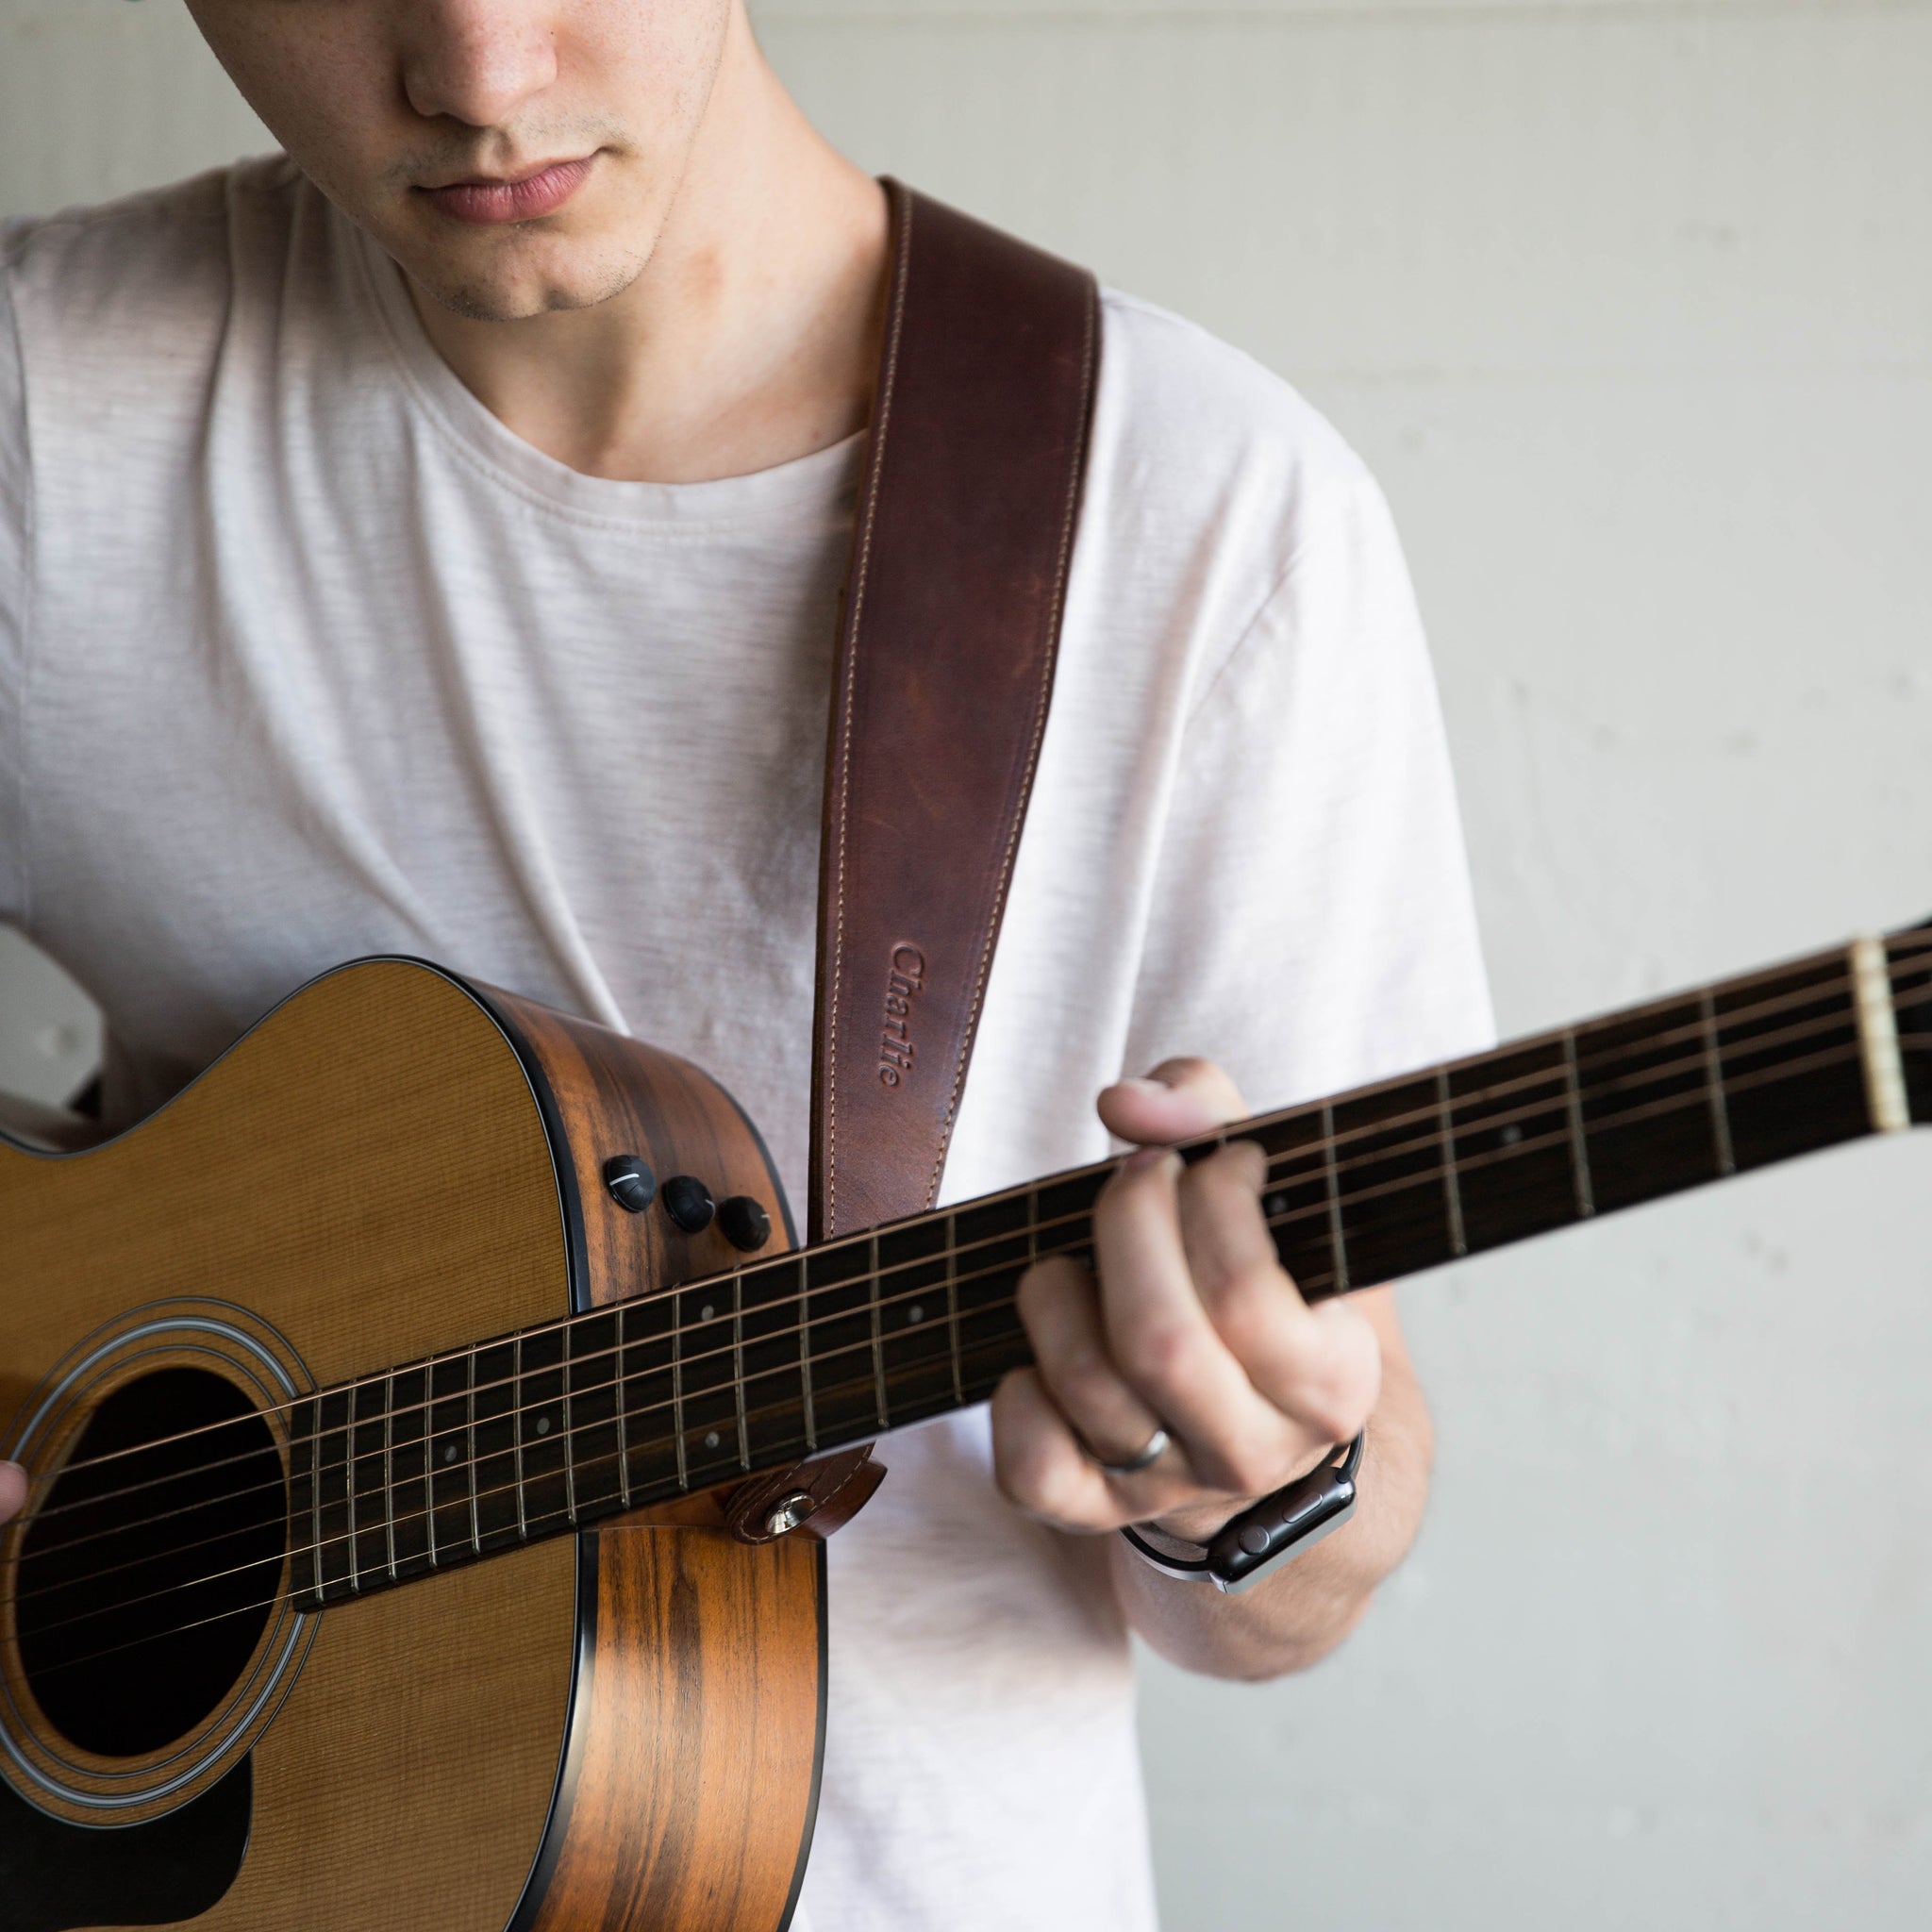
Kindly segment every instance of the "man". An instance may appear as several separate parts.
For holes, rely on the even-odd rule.
[[[108,1013],[109,1116],[143,1113],[314,971],[361,952],[415,952],[669,1045],[717,1074],[761,1124],[794,1194],[805,1171],[818,812],[834,612],[881,321],[883,195],[810,130],[759,56],[741,0],[189,0],[202,31],[289,157],[8,233],[0,273],[0,911],[75,971]],[[1150,1925],[1125,1631],[1195,1670],[1258,1678],[1310,1663],[1348,1632],[1416,1529],[1427,1476],[1429,1428],[1386,1290],[1309,1310],[1274,1263],[1248,1145],[1181,1172],[1166,1143],[1247,1111],[1335,1089],[1486,1043],[1490,1024],[1434,697],[1399,554],[1374,487],[1323,423],[1271,376],[1171,316],[1108,296],[1092,453],[1048,733],[945,1181],[957,1200],[1139,1141],[1097,1217],[1098,1277],[1052,1262],[1027,1277],[1022,1307],[1038,1359],[979,1413],[894,1438],[885,1490],[832,1544],[831,1712],[817,1839],[798,1924],[832,1927]],[[1367,1425],[1356,1522],[1243,1598],[1167,1580],[1111,1532],[1142,1522],[1194,1542]],[[1138,1474],[1109,1474],[1164,1428],[1171,1446]]]

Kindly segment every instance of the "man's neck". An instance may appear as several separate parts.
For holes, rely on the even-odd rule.
[[[467,319],[409,286],[426,335],[459,378],[508,428],[540,450],[583,474],[623,480],[693,482],[757,472],[824,448],[861,429],[867,421],[882,320],[888,234],[883,191],[816,135],[745,32],[726,49],[698,138],[646,267],[625,290],[599,305],[508,323]]]

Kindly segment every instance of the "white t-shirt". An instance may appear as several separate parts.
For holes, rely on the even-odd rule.
[[[859,455],[856,441],[759,475],[680,487],[591,479],[546,458],[492,419],[428,346],[395,268],[284,161],[272,158],[103,209],[8,228],[0,248],[0,911],[75,974],[108,1014],[111,1115],[147,1111],[318,969],[367,952],[414,953],[654,1041],[707,1066],[759,1122],[795,1199],[806,1171],[819,797],[835,613]],[[1102,1084],[1183,1051],[1225,1061],[1258,1108],[1314,1095],[1489,1043],[1491,1022],[1433,686],[1406,573],[1382,497],[1335,433],[1278,379],[1182,320],[1109,293],[1093,446],[1050,722],[943,1191],[962,1199],[1108,1152],[1091,1103]],[[1098,1541],[1063,1538],[1013,1513],[991,1488],[984,1410],[891,1438],[881,1494],[831,1545],[831,1692],[822,1805],[799,1924],[823,1932],[1134,1932],[1154,1923],[1126,1639]]]

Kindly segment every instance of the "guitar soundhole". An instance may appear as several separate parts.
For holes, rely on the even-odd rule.
[[[286,1511],[282,1464],[270,1430],[241,1390],[221,1376],[192,1368],[168,1368],[137,1379],[109,1394],[91,1420],[23,1539],[17,1575],[16,1627],[21,1667],[44,1716],[73,1745],[112,1758],[142,1756],[186,1735],[217,1709],[247,1663],[281,1592]]]

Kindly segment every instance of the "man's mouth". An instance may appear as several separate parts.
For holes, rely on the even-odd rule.
[[[479,176],[419,190],[445,217],[474,225],[498,225],[534,221],[556,211],[572,197],[591,171],[595,154],[576,159],[552,162],[515,178]]]

